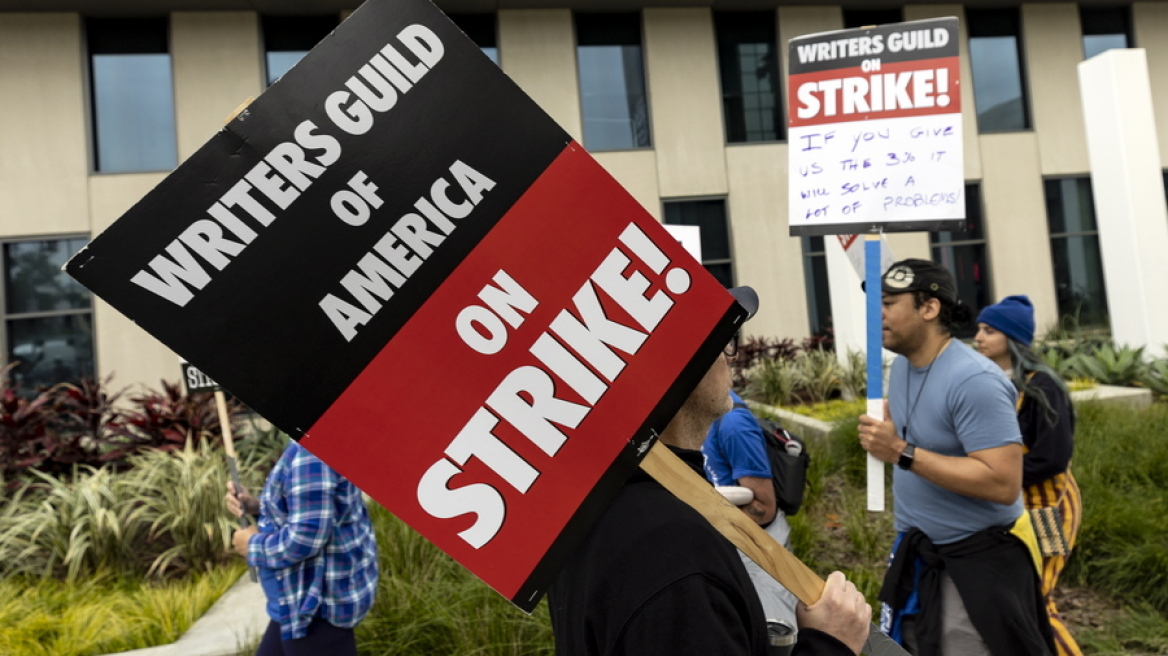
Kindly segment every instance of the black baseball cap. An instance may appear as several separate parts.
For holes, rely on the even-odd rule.
[[[748,320],[756,314],[759,304],[758,296],[755,290],[748,286],[731,287],[727,290],[735,299],[747,312],[746,320]]]
[[[905,259],[892,264],[882,277],[882,292],[890,294],[897,294],[920,291],[932,296],[949,305],[956,305],[958,301],[957,286],[953,275],[947,268],[930,260],[916,259]]]

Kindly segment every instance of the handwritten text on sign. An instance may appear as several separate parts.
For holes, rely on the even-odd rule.
[[[810,223],[843,223],[856,220],[877,222],[894,221],[907,215],[921,214],[930,217],[952,214],[953,208],[964,206],[963,183],[949,179],[946,164],[961,156],[960,115],[920,117],[911,123],[900,119],[869,121],[859,125],[849,123],[801,129],[797,139],[792,135],[791,148],[800,154],[791,189],[793,214],[790,220]]]
[[[955,19],[938,19],[801,37],[791,41],[792,72],[789,83],[792,102],[790,129],[790,223],[793,234],[830,234],[864,232],[873,229],[924,229],[965,216],[959,78]]]

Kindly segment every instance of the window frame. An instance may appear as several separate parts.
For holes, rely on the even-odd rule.
[[[719,89],[722,113],[724,142],[726,146],[754,144],[787,143],[787,120],[785,102],[782,53],[778,45],[778,13],[776,9],[764,10],[738,11],[712,11],[712,17],[714,25],[716,62],[718,67]],[[724,48],[723,35],[729,29],[725,22],[719,25],[719,17],[723,17],[721,21],[740,20],[747,15],[761,18],[765,16],[769,19],[770,33],[770,45],[773,56],[769,61],[774,85],[773,94],[775,126],[773,138],[750,138],[743,119],[744,139],[733,139],[730,133],[730,114],[727,107],[733,97],[728,92],[726,73],[723,57]],[[740,87],[736,98],[742,101],[741,117],[745,119],[749,112],[746,108],[747,91]],[[737,59],[742,55],[737,51],[737,47],[744,45],[744,41],[733,42]],[[740,76],[736,83],[741,82],[742,72],[741,67],[734,65]],[[733,19],[728,17],[738,15]]]
[[[958,235],[973,235],[969,230],[955,231],[954,230],[929,232],[930,256],[932,260],[945,266],[942,252],[946,249],[955,249],[967,247],[981,247],[984,256],[980,264],[984,272],[983,293],[984,299],[968,298],[963,294],[960,299],[972,309],[975,315],[983,308],[992,304],[996,293],[992,264],[992,255],[988,242],[989,225],[985,215],[981,182],[967,181],[964,186],[966,209],[966,220],[967,224],[972,213],[976,212],[976,222],[980,229],[980,236],[953,238]],[[954,335],[963,339],[973,337],[976,331],[976,323],[954,330]],[[959,285],[959,293],[961,277],[960,272],[950,269]],[[948,240],[941,241],[941,234],[949,234]]]
[[[81,25],[84,45],[84,74],[87,109],[86,118],[89,129],[89,173],[95,175],[108,175],[163,172],[173,170],[179,163],[177,101],[175,94],[174,58],[171,49],[171,22],[168,16],[111,17],[103,16],[83,16]],[[171,149],[167,154],[172,156],[171,161],[162,168],[103,169],[102,164],[101,120],[99,121],[98,85],[95,67],[95,55],[131,55],[135,54],[164,54],[167,58],[170,88],[170,135]],[[163,27],[162,35],[144,33],[143,27],[150,24],[152,28]],[[115,29],[108,26],[117,25]]]
[[[830,276],[827,271],[827,239],[836,239],[839,235],[805,236],[800,237],[804,278],[805,303],[807,307],[809,335],[818,336],[830,336],[834,326],[831,304]],[[812,300],[818,308],[818,298],[813,298],[813,292],[818,291],[820,281],[824,284],[825,297],[827,301],[827,311],[822,322],[818,313],[812,311]],[[821,259],[825,276],[822,281],[817,280],[814,274],[814,262]],[[816,251],[812,243],[815,239],[819,239],[822,247]],[[816,330],[816,323],[823,323]]]
[[[1131,4],[1115,6],[1079,6],[1080,32],[1081,36],[1080,43],[1082,47],[1084,59],[1089,58],[1086,49],[1086,39],[1090,36],[1105,36],[1123,34],[1125,41],[1125,48],[1135,47],[1135,37]],[[1122,32],[1108,31],[1096,31],[1095,26],[1099,24],[1098,16],[1110,14],[1114,18],[1119,12],[1123,12],[1123,16],[1118,21],[1124,24]],[[1090,18],[1090,14],[1095,14],[1095,18]]]
[[[971,77],[973,87],[975,120],[979,134],[993,134],[1032,131],[1034,127],[1028,79],[1029,75],[1025,53],[1023,27],[1020,7],[1016,6],[1002,7],[974,8],[966,7],[965,13],[967,32],[967,48],[970,52],[969,58]],[[972,53],[973,40],[979,38],[996,38],[999,37],[1014,37],[1015,56],[1017,60],[1018,80],[1023,124],[1020,128],[987,129],[982,127],[980,118],[981,114],[978,107],[976,75]],[[1012,35],[1008,30],[988,29],[986,34],[974,35],[978,22],[989,23],[992,14],[1002,16],[1009,15],[1013,30]],[[971,14],[978,18],[971,20]]]
[[[36,235],[0,238],[0,299],[5,299],[0,304],[0,369],[12,363],[9,357],[10,344],[9,331],[10,322],[28,320],[88,315],[91,328],[91,360],[94,370],[89,374],[96,377],[99,368],[97,348],[97,325],[95,297],[89,290],[82,288],[89,297],[88,307],[30,312],[9,312],[7,302],[12,297],[7,287],[9,265],[7,251],[10,244],[45,242],[62,242],[76,239],[88,242],[92,237],[86,233],[61,233],[63,234]]]
[[[721,204],[728,256],[724,257],[712,258],[707,257],[705,246],[703,250],[701,264],[708,272],[710,266],[727,266],[729,272],[730,284],[727,288],[734,286],[738,281],[732,223],[727,196],[719,195],[717,196],[702,196],[666,198],[661,199],[662,215],[662,225],[682,225],[702,227],[701,224],[687,223],[674,223],[669,221],[668,206],[689,203],[717,202]]]
[[[260,15],[260,28],[262,59],[262,82],[265,89],[274,84],[282,75],[272,80],[270,53],[301,53],[298,61],[327,36],[340,24],[339,14],[320,14],[288,15]],[[313,35],[318,25],[327,25],[331,24],[330,28],[305,49],[302,50],[300,45],[292,46],[294,42],[298,44],[307,43],[309,34]],[[284,23],[284,29],[294,25],[298,33],[279,33],[280,23]],[[278,41],[277,47],[272,47],[269,41]],[[281,35],[275,39],[269,38],[276,33]],[[279,47],[286,44],[290,47]]]
[[[1059,277],[1057,271],[1053,270],[1055,264],[1056,240],[1093,237],[1099,258],[1099,271],[1100,309],[1103,323],[1083,323],[1081,313],[1074,319],[1080,328],[1091,330],[1100,329],[1109,331],[1111,326],[1109,299],[1107,295],[1106,274],[1102,261],[1102,247],[1099,241],[1099,232],[1098,217],[1095,213],[1093,184],[1090,175],[1043,176],[1044,206],[1048,236],[1048,245],[1051,255],[1052,274],[1055,280],[1055,300],[1060,328],[1067,318],[1074,315],[1064,312],[1058,288]],[[1054,232],[1051,223],[1051,207],[1048,189],[1051,182],[1060,186],[1060,202],[1063,197],[1060,183],[1069,180],[1085,181],[1090,195],[1089,204],[1094,229]]]
[[[612,12],[573,11],[572,16],[578,97],[583,145],[590,152],[618,152],[644,150],[651,150],[654,146],[652,121],[645,52],[644,23],[643,11],[639,10]],[[639,62],[641,89],[644,101],[645,144],[635,143],[637,136],[634,129],[634,143],[629,146],[612,148],[589,146],[587,125],[589,120],[585,102],[584,82],[581,67],[581,48],[598,46],[619,47],[627,47],[635,44],[639,51]],[[593,35],[586,39],[581,39],[580,21],[582,16],[587,16],[586,23],[600,24],[612,21],[617,17],[636,17],[636,44],[609,42],[618,40],[598,38]],[[631,34],[631,26],[623,26],[623,30]],[[635,128],[635,116],[630,118]]]

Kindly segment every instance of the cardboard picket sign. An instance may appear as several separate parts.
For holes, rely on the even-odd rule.
[[[965,214],[958,25],[957,18],[941,18],[800,36],[789,41],[789,217],[791,235],[857,234],[879,232],[961,229]]]
[[[530,611],[545,591],[561,562],[627,477],[743,320],[744,312],[721,286],[579,146],[427,0],[369,0],[280,80],[65,266],[68,273],[316,454],[513,602]]]
[[[187,394],[202,392],[213,392],[221,390],[220,386],[216,382],[201,371],[196,367],[185,360],[180,359],[181,378]]]

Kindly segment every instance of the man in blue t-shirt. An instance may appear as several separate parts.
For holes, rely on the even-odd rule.
[[[882,277],[884,347],[899,355],[892,365],[884,417],[861,416],[858,440],[866,451],[881,461],[898,464],[893,480],[897,544],[879,599],[887,603],[885,628],[914,653],[952,655],[1037,656],[1050,653],[1051,636],[1038,585],[1038,573],[1024,538],[1028,525],[1021,502],[1022,444],[1014,408],[1016,392],[999,367],[951,336],[951,325],[972,318],[958,297],[954,278],[946,268],[931,261],[912,259],[895,263]]]
[[[754,416],[739,396],[731,390],[734,407],[711,426],[701,450],[704,457],[704,467],[707,479],[716,486],[738,486],[750,490],[753,498],[739,507],[783,546],[789,548],[790,527],[783,512],[777,508],[774,485],[763,434]],[[780,620],[795,629],[795,605],[797,601],[793,594],[744,554],[739,552],[761,601],[768,620]]]

